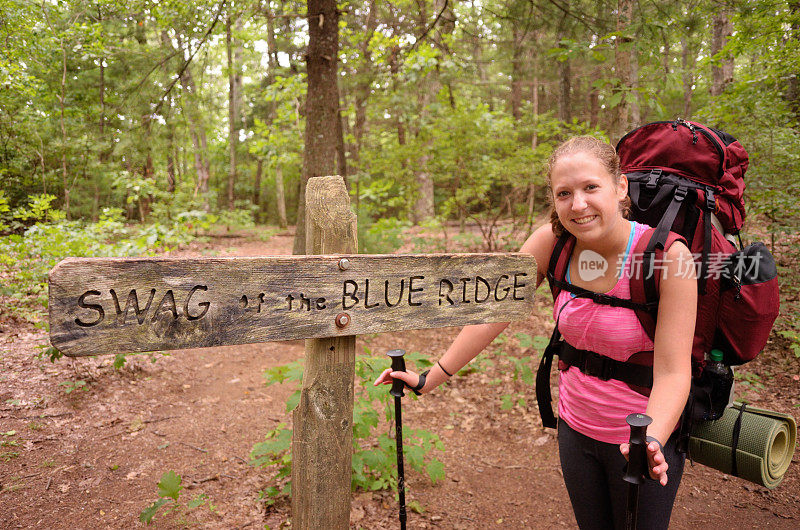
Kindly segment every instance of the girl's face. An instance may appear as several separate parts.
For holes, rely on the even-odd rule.
[[[550,177],[555,209],[561,224],[579,240],[587,241],[608,242],[608,238],[624,219],[620,211],[620,202],[627,196],[627,180],[624,176],[616,182],[614,177],[595,156],[587,152],[577,152],[562,156],[552,169]]]

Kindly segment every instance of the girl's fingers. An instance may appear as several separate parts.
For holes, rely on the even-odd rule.
[[[647,446],[648,452],[648,456],[650,461],[651,477],[657,480],[664,486],[667,484],[667,477],[666,473],[669,467],[664,455],[657,443],[652,442]]]
[[[651,478],[659,481],[662,486],[667,485],[667,473],[668,465],[664,456],[659,447],[655,442],[651,442],[647,447],[649,469]],[[623,443],[619,446],[621,454],[627,459],[629,458],[630,446],[628,443]]]
[[[377,386],[381,384],[391,384],[395,378],[403,381],[411,386],[415,386],[418,382],[419,376],[413,372],[394,371],[390,368],[386,368],[374,382],[373,385]]]
[[[405,371],[396,371],[389,374],[392,379],[399,379],[403,381],[407,384],[411,386],[415,386],[418,381],[419,376],[413,372]]]
[[[381,384],[387,384],[391,383],[391,378],[387,376],[392,372],[391,368],[386,368],[381,374],[375,381],[372,385],[377,386]]]

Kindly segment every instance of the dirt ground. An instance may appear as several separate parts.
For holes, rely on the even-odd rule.
[[[285,401],[294,389],[289,384],[264,386],[263,370],[300,358],[304,349],[300,341],[178,351],[165,355],[131,356],[123,370],[112,369],[113,355],[51,363],[36,356],[47,339],[45,332],[18,322],[0,321],[0,480],[0,528],[137,528],[139,513],[158,497],[156,484],[164,471],[173,470],[183,476],[182,502],[203,493],[212,505],[155,517],[153,527],[264,528],[289,527],[290,505],[285,500],[267,508],[258,493],[274,482],[274,471],[256,469],[248,464],[251,447],[282,421],[291,425],[291,414],[285,413]],[[404,401],[404,424],[438,433],[447,448],[441,455],[447,478],[433,486],[425,476],[408,471],[408,501],[418,501],[423,513],[410,512],[407,527],[468,529],[576,527],[560,472],[554,431],[543,429],[536,409],[534,389],[520,385],[499,362],[492,367],[455,377],[450,384],[421,399]],[[800,520],[800,457],[796,456],[782,484],[772,491],[697,465],[687,467],[672,518],[672,528],[799,528]],[[796,414],[800,405],[800,378],[797,364],[784,361],[783,345],[776,338],[764,355],[747,367],[765,386],[747,395],[754,405]],[[271,255],[291,253],[292,233],[283,233],[264,241],[254,236],[216,238],[181,251],[176,255]],[[438,358],[455,335],[456,328],[360,337],[357,347],[368,346],[375,355],[397,347]],[[353,492],[351,527],[377,529],[398,528],[395,495],[387,492]],[[528,322],[514,323],[507,334],[547,335],[551,327],[547,297],[543,297]],[[528,404],[502,411],[500,395],[520,391]],[[87,382],[85,388],[69,389],[78,380]]]

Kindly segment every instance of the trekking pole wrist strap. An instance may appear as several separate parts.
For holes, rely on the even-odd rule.
[[[431,370],[427,370],[419,375],[419,379],[416,386],[412,387],[406,383],[406,385],[415,395],[420,396],[421,394],[420,390],[425,386],[426,382],[426,378],[430,371]]]
[[[659,447],[659,449],[662,453],[663,455],[664,450],[663,445],[658,439],[652,436],[646,436],[646,440],[648,443],[651,442],[656,442]]]

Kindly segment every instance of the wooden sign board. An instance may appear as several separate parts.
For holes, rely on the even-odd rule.
[[[425,255],[288,256],[251,258],[68,258],[50,271],[50,332],[52,345],[68,356],[150,351],[311,338],[331,337],[526,319],[532,309],[536,279],[535,258],[526,254],[433,254]]]

